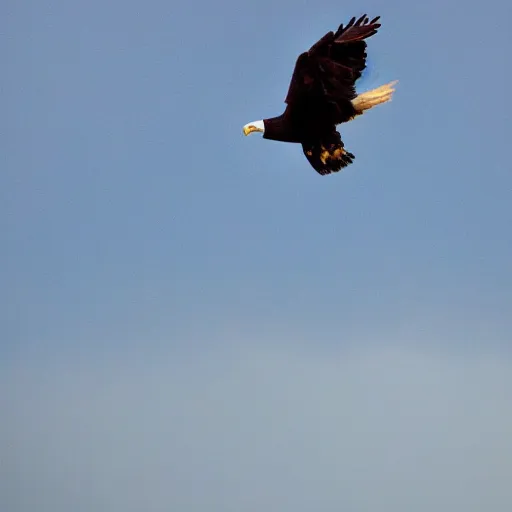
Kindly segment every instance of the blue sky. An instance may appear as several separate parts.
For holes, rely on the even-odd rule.
[[[459,510],[504,510],[512,507],[512,495],[505,477],[511,473],[512,339],[512,177],[509,156],[511,109],[508,100],[511,6],[500,1],[458,7],[459,2],[272,2],[54,1],[11,1],[1,8],[4,57],[2,215],[4,229],[0,411],[8,420],[0,426],[6,457],[1,457],[0,509],[9,511],[50,510],[205,510],[310,510],[320,503],[323,510],[425,511],[446,503]],[[322,178],[310,168],[299,147],[241,135],[244,123],[281,113],[296,57],[329,30],[363,13],[382,16],[383,27],[369,42],[371,70],[360,86],[373,87],[398,78],[395,100],[340,128],[346,147],[357,156],[354,164],[341,174]]]

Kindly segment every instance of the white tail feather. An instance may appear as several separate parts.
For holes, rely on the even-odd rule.
[[[399,81],[394,81],[377,88],[360,94],[351,101],[356,111],[356,115],[361,115],[366,110],[368,110],[378,105],[391,101],[393,93],[395,92],[394,85]]]

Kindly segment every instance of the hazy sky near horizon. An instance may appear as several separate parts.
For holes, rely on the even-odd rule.
[[[371,511],[400,512],[510,510],[512,462],[512,175],[508,148],[512,109],[508,100],[511,5],[503,0],[458,8],[459,2],[291,2],[218,2],[21,0],[4,3],[0,22],[5,73],[2,100],[4,172],[0,174],[1,216],[4,235],[0,356],[0,510],[8,512],[130,511],[233,512]],[[370,68],[361,85],[363,90],[399,78],[395,100],[340,129],[347,148],[356,155],[355,163],[339,175],[320,177],[310,168],[299,147],[242,136],[244,123],[281,113],[296,56],[329,30],[363,13],[382,16],[383,27],[369,42]]]

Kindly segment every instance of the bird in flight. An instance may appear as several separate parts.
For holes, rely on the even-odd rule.
[[[305,156],[313,168],[322,176],[337,172],[352,163],[355,157],[346,149],[336,126],[349,121],[378,105],[390,101],[394,92],[395,81],[361,94],[356,94],[355,85],[366,66],[366,39],[375,34],[380,26],[380,16],[371,20],[365,14],[358,19],[352,18],[347,25],[341,24],[335,33],[330,31],[309,49],[298,57],[285,101],[287,107],[280,116],[247,123],[243,128],[244,135],[260,131],[265,139],[277,141],[301,144]]]

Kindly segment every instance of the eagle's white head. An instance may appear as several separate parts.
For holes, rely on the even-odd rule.
[[[246,136],[254,132],[259,132],[263,133],[265,132],[265,128],[263,120],[259,120],[246,124],[243,128],[243,132]]]

